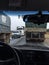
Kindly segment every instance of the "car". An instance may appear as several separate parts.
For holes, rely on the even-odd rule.
[[[12,33],[12,35],[17,34],[15,35],[20,35],[20,31],[16,30],[18,31]]]
[[[21,35],[14,34],[13,36],[12,34],[12,39],[16,39],[21,37]]]

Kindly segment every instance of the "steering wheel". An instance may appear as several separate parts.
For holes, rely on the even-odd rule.
[[[17,52],[15,52],[15,50],[8,45],[4,43],[0,42],[0,65],[20,65],[20,62],[19,57]]]

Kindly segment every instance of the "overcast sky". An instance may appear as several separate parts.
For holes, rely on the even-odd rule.
[[[16,30],[17,26],[25,26],[25,22],[23,21],[22,17],[18,18],[18,16],[11,16],[13,15],[10,16],[11,20],[11,30],[17,31]]]

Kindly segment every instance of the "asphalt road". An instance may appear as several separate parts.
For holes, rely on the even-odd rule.
[[[20,42],[23,37],[15,39],[11,39],[9,45],[15,45],[19,42]]]
[[[34,45],[45,46],[49,47],[49,39],[45,39],[45,41],[43,42],[27,42],[25,41],[25,37],[21,37],[21,38],[13,40],[11,40],[10,45],[16,46],[19,45],[26,45],[26,44],[30,45]]]

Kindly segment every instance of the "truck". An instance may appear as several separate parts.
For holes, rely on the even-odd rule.
[[[31,41],[31,40],[34,41],[44,42],[45,38],[46,29],[47,23],[42,24],[38,25],[40,24],[36,24],[32,22],[27,22],[25,23],[26,27],[25,33],[26,37],[26,42]]]
[[[18,26],[17,28],[17,32],[18,30],[20,34],[22,36],[24,36],[24,26]]]
[[[9,16],[7,15],[2,11],[0,11],[0,42],[9,43],[10,41],[11,30],[10,29],[11,21]]]

